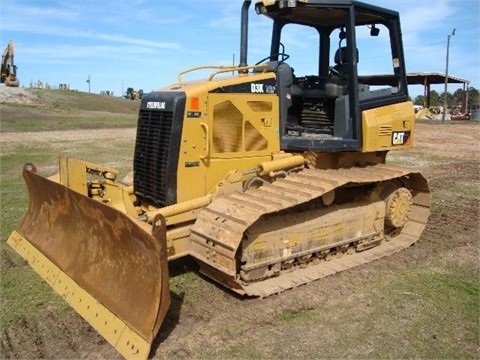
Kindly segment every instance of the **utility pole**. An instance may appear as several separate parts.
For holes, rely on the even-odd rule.
[[[90,79],[90,75],[89,73],[88,78],[86,81],[88,84],[88,88],[90,94],[90,82],[91,84]]]
[[[455,35],[456,28],[454,28],[451,34],[447,36],[447,42],[446,63],[445,77],[444,96],[444,100],[442,118],[442,122],[445,122],[445,118],[447,105],[447,97],[448,77],[449,57],[450,38]]]

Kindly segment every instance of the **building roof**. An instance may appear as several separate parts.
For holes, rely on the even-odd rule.
[[[446,75],[444,73],[432,72],[424,72],[420,73],[407,73],[407,81],[409,85],[414,85],[419,84],[417,85],[436,84],[444,84]],[[470,81],[465,79],[450,75],[448,75],[448,83],[470,83]]]
[[[408,85],[422,85],[427,86],[433,84],[444,84],[446,76],[444,73],[432,72],[419,72],[417,73],[407,73],[407,79]],[[394,75],[388,74],[380,75],[359,76],[359,82],[370,85],[385,85],[396,86],[396,81]],[[452,75],[448,75],[448,83],[461,83],[468,84],[471,82],[469,80],[463,79]]]

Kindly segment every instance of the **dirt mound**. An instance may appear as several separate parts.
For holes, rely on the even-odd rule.
[[[29,105],[35,104],[38,100],[38,95],[31,89],[16,87],[0,86],[0,103],[20,104]]]

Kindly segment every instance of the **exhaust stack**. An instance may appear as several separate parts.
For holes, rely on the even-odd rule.
[[[248,39],[248,11],[252,0],[245,0],[243,3],[241,13],[241,31],[240,36],[241,34],[240,43],[240,60],[239,67],[243,67],[248,66],[247,61]]]

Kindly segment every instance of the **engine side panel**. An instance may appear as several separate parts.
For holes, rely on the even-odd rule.
[[[363,111],[362,114],[363,140],[363,145],[362,152],[368,152],[381,151],[386,150],[407,149],[413,147],[413,141],[415,116],[412,102],[403,102],[397,104],[389,105]]]

